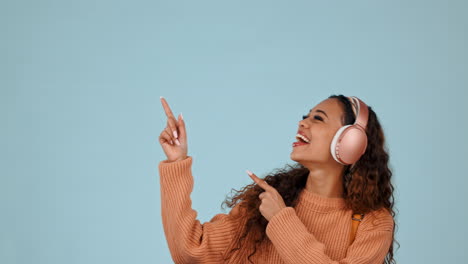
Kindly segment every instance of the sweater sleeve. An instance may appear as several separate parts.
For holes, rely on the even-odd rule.
[[[192,202],[190,196],[193,189],[194,182],[191,170],[192,161],[192,157],[188,156],[185,160],[170,162],[166,160],[160,162],[159,166],[161,193],[161,210],[163,226],[166,238],[171,255],[175,263],[221,263],[226,250],[233,239],[235,232],[239,222],[232,216],[237,216],[239,211],[239,203],[227,214],[217,214],[209,221],[202,224],[197,218],[197,212],[191,208]]]
[[[354,241],[349,247],[345,258],[337,261],[332,259],[325,254],[325,245],[316,239],[314,235],[308,231],[306,227],[298,217],[293,207],[285,207],[271,219],[267,226],[266,233],[270,239],[285,263],[292,264],[316,263],[339,264],[382,264],[391,244],[393,241],[393,219],[390,214],[384,216],[374,222],[379,223],[370,229],[369,219],[365,225],[363,220]]]

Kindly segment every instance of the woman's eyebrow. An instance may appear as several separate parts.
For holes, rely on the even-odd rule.
[[[322,110],[318,109],[317,108],[316,112],[321,112],[322,113],[328,118],[327,114]],[[310,109],[309,113],[313,110],[311,109]]]

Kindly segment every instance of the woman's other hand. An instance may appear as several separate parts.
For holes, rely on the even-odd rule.
[[[188,150],[185,123],[181,113],[176,120],[165,98],[161,97],[161,102],[167,117],[167,121],[166,126],[159,136],[159,141],[167,158],[167,161],[171,162],[183,160],[183,159],[187,158],[187,154]]]

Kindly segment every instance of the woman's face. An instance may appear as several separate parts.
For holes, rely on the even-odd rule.
[[[306,114],[307,117],[299,122],[299,127],[297,133],[301,133],[309,139],[309,144],[294,146],[290,155],[291,159],[304,165],[309,164],[319,164],[335,163],[340,164],[334,160],[330,152],[330,148],[331,142],[335,134],[342,125],[342,117],[344,113],[343,107],[338,99],[332,98],[328,98],[312,108],[310,112]]]

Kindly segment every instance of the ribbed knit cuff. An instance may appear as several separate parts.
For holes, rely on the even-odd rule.
[[[291,234],[291,231],[298,232],[308,232],[307,228],[306,228],[302,222],[297,216],[294,207],[285,207],[279,212],[271,218],[266,228],[266,233],[269,237],[280,238],[287,235]]]
[[[164,160],[159,163],[159,173],[161,188],[161,200],[171,199],[170,203],[183,201],[187,199],[186,195],[190,195],[193,189],[194,182],[192,174],[192,157],[188,156],[187,158],[179,161],[167,162],[167,160]]]
[[[185,160],[169,162],[166,160],[161,161],[158,166],[160,177],[161,186],[168,187],[176,187],[179,185],[188,185],[189,189],[191,189],[193,183],[193,179],[191,171],[192,162],[193,160],[191,156],[188,156]]]

